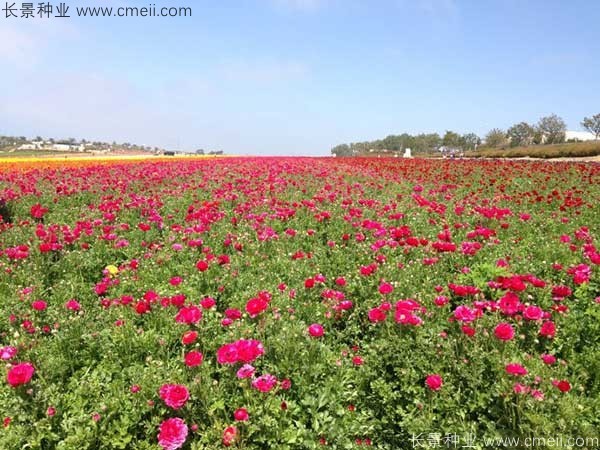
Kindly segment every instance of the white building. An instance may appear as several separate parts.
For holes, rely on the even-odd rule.
[[[595,136],[591,133],[583,131],[566,131],[565,136],[565,140],[567,141],[571,140],[586,141],[595,140]]]

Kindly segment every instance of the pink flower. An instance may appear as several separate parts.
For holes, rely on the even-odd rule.
[[[185,422],[179,418],[169,418],[161,423],[158,436],[158,444],[165,450],[176,450],[182,447],[186,440],[188,433],[188,428]]]
[[[189,392],[187,388],[183,385],[171,384],[164,384],[159,390],[159,395],[166,405],[174,409],[179,409],[184,406],[189,398]]]
[[[476,318],[475,311],[471,309],[464,305],[460,305],[454,310],[453,315],[455,319],[460,321],[464,323],[468,323],[473,322]]]
[[[181,308],[175,318],[175,321],[179,323],[193,324],[198,322],[202,317],[202,310],[196,306],[191,306],[189,307],[185,307]]]
[[[189,345],[195,342],[198,336],[198,332],[197,331],[189,330],[184,333],[182,337],[182,344],[185,345]]]
[[[393,285],[390,285],[392,284],[386,282],[382,282],[379,287],[379,291],[382,295],[386,295],[392,293],[394,289]]]
[[[74,299],[70,299],[65,303],[65,307],[70,310],[73,311],[79,311],[81,308],[79,302]]]
[[[206,297],[202,299],[200,303],[203,309],[209,309],[216,305],[216,300],[210,297]]]
[[[255,379],[252,383],[252,387],[264,393],[268,392],[274,388],[277,382],[277,378],[270,374],[265,374]]]
[[[47,304],[45,301],[41,300],[37,300],[33,302],[32,303],[32,308],[37,311],[43,311],[47,308]]]
[[[7,381],[12,387],[16,387],[20,385],[27,384],[31,379],[35,371],[34,366],[30,363],[22,363],[14,366],[8,371],[7,376]]]
[[[431,390],[436,391],[440,390],[443,384],[443,381],[441,376],[437,374],[432,374],[427,376],[425,382],[427,387]]]
[[[531,395],[535,400],[542,401],[544,400],[544,395],[542,391],[538,390],[533,390],[531,393]]]
[[[495,327],[494,332],[495,336],[499,339],[503,341],[509,341],[513,339],[515,333],[513,327],[508,323],[500,323]]]
[[[219,364],[235,364],[238,360],[238,355],[237,348],[235,344],[226,344],[218,349],[217,354],[217,360]]]
[[[239,421],[247,421],[249,420],[249,416],[248,412],[246,408],[239,408],[234,412],[233,417],[234,415],[234,420]]]
[[[527,394],[530,390],[531,389],[527,386],[519,383],[515,383],[513,387],[513,392],[517,394]]]
[[[219,348],[217,352],[217,361],[221,364],[234,364],[238,362],[247,363],[251,363],[259,357],[264,354],[264,348],[261,342],[257,340],[249,340],[241,339],[233,343],[226,344]]]
[[[545,364],[550,365],[554,364],[556,361],[556,357],[550,354],[543,354],[542,353],[541,358]]]
[[[523,312],[523,317],[528,320],[537,320],[541,319],[543,315],[543,311],[540,307],[533,305],[525,308]]]
[[[197,351],[189,351],[185,356],[185,362],[186,366],[191,367],[195,367],[200,365],[203,361],[203,355],[201,352]]]
[[[314,337],[318,338],[323,336],[324,334],[324,329],[322,325],[318,324],[314,323],[316,324],[313,324],[308,327],[308,331],[311,336]]]
[[[441,307],[445,305],[449,302],[449,300],[446,296],[440,295],[442,296],[437,296],[434,300],[435,305],[439,307]]]
[[[555,336],[556,331],[556,327],[554,323],[551,321],[547,321],[542,324],[542,325],[539,332],[540,335],[548,338],[551,339]]]
[[[256,370],[252,365],[248,364],[245,364],[237,371],[236,376],[241,379],[250,378],[252,377]]]
[[[17,352],[17,348],[12,346],[6,346],[1,348],[0,349],[0,359],[5,360],[9,360],[16,356]]]
[[[259,298],[253,298],[248,301],[246,305],[246,311],[252,319],[268,308],[269,303],[266,299],[258,297]]]
[[[527,374],[528,372],[526,368],[519,364],[515,363],[511,363],[506,365],[505,369],[507,373],[512,375],[519,376],[523,376]]]
[[[230,446],[236,442],[238,436],[238,432],[236,427],[234,426],[229,426],[224,430],[222,438],[222,442],[225,447],[229,447]]]
[[[386,320],[386,316],[385,312],[382,308],[378,307],[377,308],[373,308],[368,312],[368,316],[369,320],[373,323],[381,322]]]

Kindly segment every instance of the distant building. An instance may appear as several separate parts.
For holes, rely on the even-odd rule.
[[[583,131],[566,131],[565,136],[565,140],[567,141],[571,140],[584,141],[588,141],[595,140],[595,136],[591,133]]]

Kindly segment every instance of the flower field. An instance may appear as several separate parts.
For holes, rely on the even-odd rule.
[[[461,448],[441,439],[449,435],[486,437],[547,435],[597,437],[600,433],[600,167],[596,164],[487,161],[273,158],[228,158],[142,161],[66,161],[0,165],[0,352],[3,365],[0,383],[0,449],[306,449],[413,448],[415,434],[426,437],[420,447]]]

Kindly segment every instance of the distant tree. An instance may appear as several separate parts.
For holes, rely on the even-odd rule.
[[[347,144],[341,144],[336,146],[331,149],[331,154],[336,156],[337,157],[353,156],[353,153],[351,147]]]
[[[532,126],[525,122],[521,122],[510,127],[507,131],[507,135],[510,140],[510,145],[511,147],[532,145],[535,133],[535,130]]]
[[[452,131],[447,130],[444,135],[443,139],[442,140],[442,145],[449,147],[462,147],[463,142],[461,137],[459,134]]]
[[[500,147],[506,144],[507,141],[506,132],[498,128],[494,128],[488,132],[485,137],[485,145],[489,147]]]
[[[543,138],[543,143],[552,144],[561,143],[565,141],[566,131],[566,125],[562,118],[554,114],[540,118],[537,127],[542,134]]]
[[[463,135],[461,139],[462,141],[462,147],[466,150],[472,150],[476,148],[477,146],[481,144],[481,139],[474,133],[468,133],[464,135]]]
[[[584,118],[581,124],[586,130],[594,135],[596,140],[600,139],[600,113],[593,116]]]
[[[440,146],[442,142],[442,139],[438,133],[431,133],[427,134],[420,134],[413,137],[413,143],[410,148],[415,152],[429,152],[437,150]]]
[[[205,152],[204,149],[198,149],[194,152],[198,155],[204,155]]]

